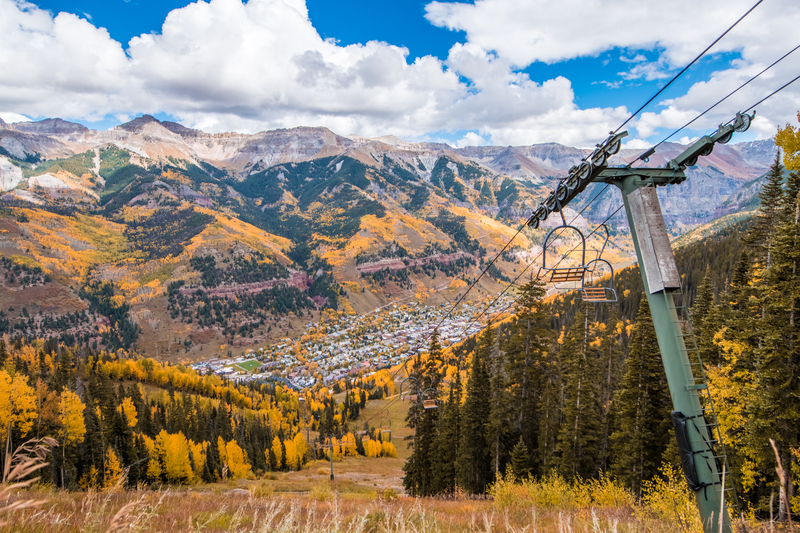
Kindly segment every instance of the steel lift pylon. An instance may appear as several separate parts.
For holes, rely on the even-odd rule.
[[[680,279],[655,188],[680,183],[686,180],[685,168],[696,164],[698,157],[710,155],[716,143],[726,144],[735,132],[746,132],[753,117],[738,112],[735,119],[720,127],[711,135],[702,137],[662,168],[632,168],[632,163],[624,167],[608,167],[608,159],[619,151],[621,140],[628,132],[613,133],[589,156],[571,170],[569,174],[533,213],[528,225],[537,228],[551,212],[562,209],[592,182],[612,184],[620,189],[650,308],[674,408],[672,416],[686,480],[694,491],[705,533],[733,532],[727,506],[738,507],[722,440],[689,318],[688,309],[684,306]],[[637,158],[645,163],[656,150],[652,149]]]

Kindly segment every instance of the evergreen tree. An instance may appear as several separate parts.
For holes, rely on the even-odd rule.
[[[596,474],[601,446],[602,414],[599,399],[599,378],[597,366],[598,355],[594,346],[589,324],[588,304],[577,314],[573,325],[569,330],[559,353],[564,374],[564,393],[563,421],[558,438],[559,470],[562,475],[569,478],[576,476],[587,478]]]
[[[541,390],[539,402],[538,439],[538,449],[536,455],[536,463],[533,473],[543,474],[554,468],[556,461],[557,438],[562,422],[562,401],[564,388],[561,379],[560,365],[556,355],[555,342],[551,348],[544,356],[539,366],[539,372],[541,383]]]
[[[641,496],[642,482],[656,475],[661,464],[667,442],[672,439],[670,415],[671,401],[647,298],[643,297],[639,307],[630,344],[630,354],[626,362],[626,371],[616,402],[615,425],[617,429],[611,435],[612,464],[611,473],[621,480],[637,494]]]
[[[774,240],[770,249],[771,261],[763,276],[756,284],[763,313],[757,323],[760,345],[755,348],[755,388],[759,393],[753,395],[748,425],[751,449],[756,450],[763,464],[771,462],[772,451],[766,440],[771,437],[777,442],[782,464],[787,474],[791,478],[791,448],[797,448],[800,443],[800,385],[800,332],[798,317],[800,306],[800,192],[794,197],[789,197],[797,185],[793,176],[781,206],[780,223],[776,229]],[[786,488],[789,494],[781,493],[780,507],[782,518],[786,517],[795,486],[790,482]]]
[[[456,486],[456,461],[460,437],[460,424],[462,385],[460,371],[457,367],[455,377],[449,389],[448,399],[445,404],[438,430],[436,446],[436,458],[434,463],[436,483],[434,492],[449,494],[454,493]]]
[[[784,168],[781,162],[780,154],[778,150],[774,161],[765,177],[765,181],[759,194],[761,202],[753,224],[745,240],[751,252],[752,259],[762,268],[769,268],[771,261],[771,249],[773,239],[778,222],[783,191],[782,185],[784,177]]]
[[[495,344],[495,331],[490,323],[481,334],[474,355],[468,381],[466,398],[462,406],[460,442],[456,464],[457,480],[458,486],[467,492],[475,494],[483,493],[491,480],[490,451],[486,436],[486,423],[490,415],[490,400],[491,388],[488,367],[491,354]]]
[[[414,467],[409,471],[411,475],[404,476],[404,487],[415,495],[428,496],[435,493],[437,484],[434,474],[434,462],[437,451],[436,446],[436,433],[439,417],[439,408],[423,409],[414,417],[417,424],[415,428],[416,435],[414,447],[408,461]],[[439,371],[441,363],[441,349],[438,330],[434,330],[431,336],[428,355],[419,371],[422,392],[428,391],[425,399],[434,398],[439,382]],[[416,403],[416,409],[420,409],[420,404],[424,398],[419,398]]]
[[[509,415],[511,414],[509,396],[506,390],[507,384],[505,359],[501,350],[494,346],[491,351],[489,368],[490,374],[490,406],[489,417],[486,421],[486,427],[487,441],[491,458],[491,467],[494,477],[502,474],[501,463],[505,462],[507,440],[509,432]]]
[[[509,416],[511,421],[511,428],[515,434],[521,436],[529,450],[536,450],[539,446],[540,407],[543,367],[553,337],[549,322],[550,316],[542,299],[545,293],[543,285],[539,280],[532,279],[521,287],[512,334],[506,348],[506,368],[507,376]]]
[[[519,440],[512,450],[510,460],[511,471],[516,479],[525,479],[531,472],[531,458],[523,439],[521,436]]]

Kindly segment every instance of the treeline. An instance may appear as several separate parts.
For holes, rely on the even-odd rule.
[[[432,341],[429,359],[415,362],[414,373],[422,388],[435,388],[441,402],[435,410],[413,404],[407,421],[416,431],[404,481],[407,490],[419,496],[455,492],[484,493],[497,476],[509,471],[518,477],[556,472],[566,477],[594,478],[611,474],[640,495],[643,483],[657,475],[663,462],[679,463],[669,415],[672,406],[651,317],[638,269],[626,269],[617,278],[620,303],[592,306],[575,301],[573,296],[543,303],[543,288],[534,280],[521,287],[515,316],[510,321],[485,329],[478,338],[443,354]],[[769,516],[773,496],[776,515],[785,520],[789,508],[800,513],[800,393],[800,328],[796,317],[800,306],[800,174],[786,173],[777,156],[760,194],[761,207],[750,225],[737,226],[714,241],[691,244],[676,255],[690,301],[694,331],[717,412],[737,491],[744,507]],[[785,474],[783,483],[775,473],[778,465]],[[466,385],[462,383],[462,370],[466,370]]]
[[[331,437],[346,445],[347,423],[357,415],[367,397],[386,394],[386,377],[380,373],[354,387],[348,383],[345,403],[339,404],[325,388],[301,395],[290,389],[270,383],[236,384],[212,375],[204,376],[182,366],[164,364],[120,350],[113,354],[82,348],[71,349],[54,341],[16,339],[12,341],[0,340],[0,452],[3,456],[26,439],[47,436],[56,439],[59,447],[51,449],[49,470],[43,476],[55,486],[72,490],[119,485],[135,487],[140,484],[196,483],[259,475],[265,471],[298,469],[314,455],[314,443],[306,442],[306,430],[318,431],[322,438]],[[360,439],[355,453],[375,454],[374,446],[364,445]],[[381,449],[377,455],[389,455],[393,449]]]

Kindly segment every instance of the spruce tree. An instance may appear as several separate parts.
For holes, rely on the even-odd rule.
[[[501,463],[505,462],[507,440],[509,432],[510,399],[506,390],[507,384],[505,359],[502,351],[495,346],[491,349],[489,369],[490,373],[490,413],[486,423],[487,442],[490,448],[491,464],[492,473],[495,477],[502,474]]]
[[[434,493],[452,494],[456,487],[456,464],[460,435],[460,424],[462,385],[460,373],[460,369],[456,369],[455,377],[449,389],[448,399],[445,404],[438,430],[436,446],[436,458],[434,463],[436,478]]]
[[[753,395],[748,423],[749,447],[757,452],[759,462],[768,464],[773,461],[771,447],[767,445],[767,439],[772,438],[777,442],[780,458],[787,475],[791,477],[791,449],[800,446],[800,385],[800,330],[798,316],[800,309],[800,191],[793,197],[789,196],[798,188],[796,176],[792,176],[781,206],[780,219],[770,251],[772,259],[761,280],[756,283],[763,314],[757,322],[759,345],[755,350],[755,389],[759,393]],[[788,494],[781,493],[781,517],[785,519],[795,486],[790,482],[787,487]]]
[[[486,423],[489,419],[491,407],[490,402],[491,387],[488,366],[490,356],[495,344],[495,330],[489,323],[480,336],[474,354],[468,381],[465,401],[462,406],[460,442],[456,464],[457,480],[458,486],[466,492],[475,494],[484,493],[491,480],[490,451],[486,436]]]
[[[539,446],[540,406],[542,391],[543,367],[547,358],[547,352],[553,341],[553,336],[549,326],[550,316],[542,299],[545,293],[543,284],[539,280],[532,279],[520,288],[519,300],[510,338],[506,348],[506,366],[510,425],[515,435],[521,436],[529,450],[537,450]]]
[[[585,478],[591,477],[596,473],[601,445],[602,414],[599,399],[599,375],[597,365],[598,355],[590,329],[588,314],[588,304],[578,312],[559,353],[564,376],[564,396],[563,419],[558,438],[557,451],[559,455],[559,472],[566,477],[579,476]]]
[[[626,371],[615,404],[615,430],[611,436],[612,465],[610,471],[637,494],[641,495],[642,482],[655,476],[658,472],[667,443],[672,438],[670,416],[671,402],[655,331],[647,299],[643,297],[639,307],[630,344],[630,353],[626,362]]]
[[[531,472],[531,458],[523,439],[522,436],[512,450],[510,460],[511,471],[516,479],[523,479],[529,476]]]

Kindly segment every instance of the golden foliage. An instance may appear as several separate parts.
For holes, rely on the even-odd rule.
[[[137,412],[131,398],[124,398],[123,402],[117,407],[117,411],[124,414],[127,421],[128,426],[132,428],[135,427],[138,421]]]
[[[251,467],[248,461],[247,455],[236,442],[232,440],[226,443],[221,437],[218,437],[217,447],[218,446],[220,458],[223,464],[227,466],[229,474],[233,479],[240,478],[244,478],[251,473]]]
[[[28,383],[28,378],[20,374],[13,377],[5,370],[0,370],[0,442],[5,444],[9,428],[13,427],[20,431],[21,436],[25,437],[30,431],[37,416],[36,409],[36,397],[34,389]]]
[[[62,445],[68,445],[83,442],[86,432],[84,417],[84,412],[85,406],[76,393],[65,389],[60,395],[60,427],[57,433],[61,439]]]

